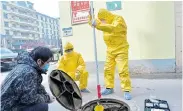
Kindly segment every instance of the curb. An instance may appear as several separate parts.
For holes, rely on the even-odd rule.
[[[159,73],[157,74],[133,74],[129,75],[132,77],[130,78],[135,78],[148,79],[182,79],[182,73]]]

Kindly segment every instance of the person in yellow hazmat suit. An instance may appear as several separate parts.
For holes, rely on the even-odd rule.
[[[124,97],[126,100],[130,100],[132,98],[130,93],[131,91],[131,81],[129,76],[128,57],[128,53],[129,45],[127,41],[127,26],[122,16],[116,15],[112,13],[105,9],[100,9],[98,13],[98,18],[93,20],[92,19],[91,15],[90,13],[89,20],[89,24],[97,29],[101,31],[103,31],[103,38],[105,43],[107,47],[107,55],[105,64],[104,69],[104,76],[105,84],[106,88],[101,92],[102,95],[106,95],[111,94],[114,92],[114,80],[115,74],[114,76],[115,68],[116,64],[117,66],[121,82],[121,87],[124,92]]]
[[[85,92],[87,93],[91,92],[87,89],[88,77],[88,73],[85,68],[85,63],[81,55],[81,54],[78,53],[74,51],[74,49],[73,45],[69,42],[67,42],[64,47],[64,55],[60,58],[58,62],[58,66],[57,69],[60,70],[61,70],[67,73],[73,80],[78,81],[79,81],[79,87],[81,91],[81,92]]]

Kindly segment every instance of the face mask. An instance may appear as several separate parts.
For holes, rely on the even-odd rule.
[[[71,51],[65,52],[66,56],[72,56],[73,54],[73,50],[69,50]]]
[[[49,64],[47,62],[41,69],[45,72],[47,72],[49,67]]]

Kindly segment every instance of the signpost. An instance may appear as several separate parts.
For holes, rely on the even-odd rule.
[[[62,29],[63,33],[63,37],[66,37],[74,35],[73,34],[72,27],[68,27],[70,28],[64,28]]]
[[[90,8],[89,1],[71,1],[71,19],[72,25],[86,23],[88,22],[88,17]]]
[[[121,1],[113,1],[111,2],[106,2],[107,10],[111,11],[120,10],[121,10]]]

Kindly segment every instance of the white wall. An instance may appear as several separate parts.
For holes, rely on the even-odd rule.
[[[122,2],[122,10],[114,11],[112,12],[123,16],[126,21],[128,28],[128,40],[130,45],[129,56],[130,60],[153,59],[170,59],[175,58],[175,38],[174,5],[173,1],[163,2],[158,1],[158,2],[143,1],[143,2],[138,1],[134,2],[130,1],[129,2],[125,1],[126,2]],[[64,28],[70,27],[72,26],[73,30],[73,36],[69,37],[62,37],[63,46],[66,41],[70,41],[75,45],[75,50],[81,53],[86,61],[94,61],[93,38],[92,28],[87,24],[83,24],[71,26],[70,1],[59,1],[60,19],[60,23],[61,29]],[[106,47],[103,41],[102,32],[96,31],[97,39],[98,57],[99,61],[105,61],[105,55]],[[103,1],[94,1],[95,15],[100,8],[106,8],[106,3]]]
[[[175,32],[176,38],[176,42],[175,40],[176,44],[176,70],[177,72],[181,72],[182,70],[182,34],[183,30],[182,25],[183,27],[182,22],[183,16],[182,14],[183,10],[182,12],[183,8],[182,10],[183,6],[183,2],[181,1],[177,1],[179,2],[175,2],[174,7],[175,5],[175,20],[176,20],[175,24],[175,28],[176,34]]]

